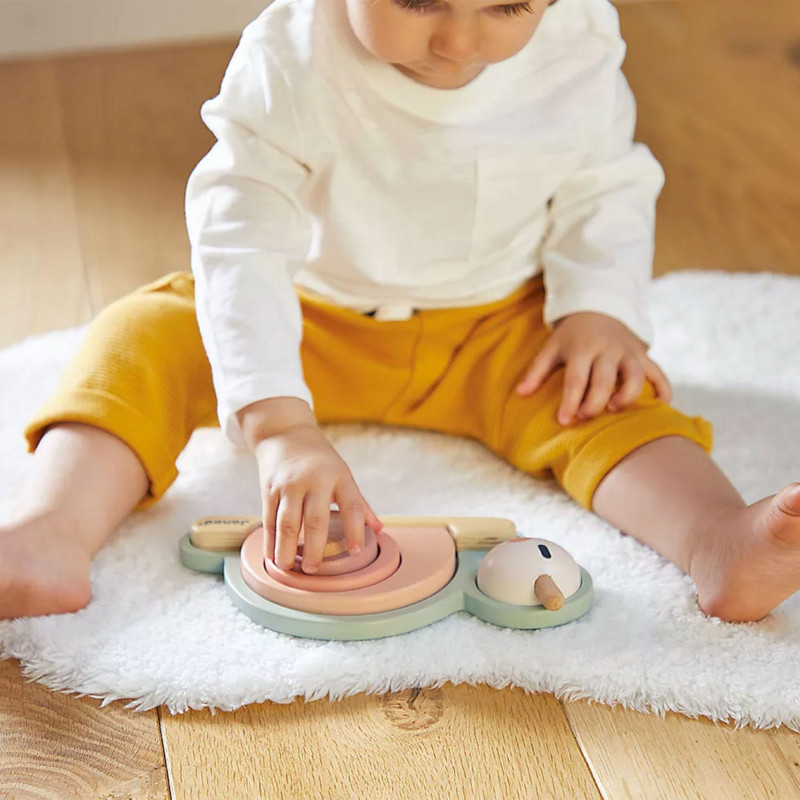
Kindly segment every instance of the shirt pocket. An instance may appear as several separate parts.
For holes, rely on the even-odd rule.
[[[532,255],[540,243],[546,228],[548,202],[565,182],[576,172],[583,155],[583,150],[576,148],[551,152],[539,151],[526,155],[480,157],[477,162],[477,197],[472,252],[473,259],[485,260],[514,255]]]

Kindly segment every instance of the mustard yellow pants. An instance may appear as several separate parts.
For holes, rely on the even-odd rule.
[[[319,422],[371,422],[410,427],[474,438],[519,469],[538,477],[554,476],[570,496],[589,509],[598,483],[622,458],[645,443],[666,436],[685,436],[711,451],[711,424],[700,418],[690,418],[657,399],[649,382],[634,407],[565,428],[555,418],[561,400],[564,369],[557,370],[533,396],[519,397],[513,390],[549,335],[542,318],[544,295],[541,279],[534,279],[508,298],[486,305],[453,309],[419,311],[409,320],[385,322],[300,294],[304,319],[303,366]],[[120,438],[137,454],[151,482],[149,503],[161,496],[177,476],[175,462],[195,428],[218,425],[210,368],[195,318],[193,278],[187,273],[174,273],[113,303],[97,317],[83,346],[65,372],[58,390],[39,410],[25,431],[31,452],[49,426],[68,421],[91,424]]]

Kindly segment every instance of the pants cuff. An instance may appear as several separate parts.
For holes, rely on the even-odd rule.
[[[713,442],[713,425],[701,417],[690,417],[677,414],[670,406],[663,406],[663,420],[654,419],[652,408],[642,415],[630,414],[617,424],[600,430],[582,446],[579,452],[574,455],[561,478],[562,487],[578,502],[591,511],[593,494],[604,477],[625,457],[643,445],[661,438],[679,436],[694,441],[710,454]]]
[[[137,506],[137,509],[148,507],[161,497],[178,475],[175,460],[163,443],[163,437],[152,423],[137,410],[123,403],[116,397],[100,392],[88,390],[80,390],[61,393],[41,407],[24,431],[29,451],[33,453],[49,427],[61,423],[71,422],[87,424],[107,432],[117,437],[135,453],[143,467],[150,483],[148,493]]]

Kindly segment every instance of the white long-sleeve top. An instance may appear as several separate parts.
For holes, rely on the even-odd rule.
[[[636,104],[620,69],[625,51],[615,8],[606,0],[562,0],[548,9],[531,41],[514,57],[490,66],[462,89],[442,90],[422,85],[369,54],[356,39],[346,18],[343,0],[276,0],[244,32],[223,79],[219,95],[202,106],[202,118],[218,140],[194,170],[187,185],[186,210],[200,330],[211,364],[221,427],[232,443],[244,444],[235,415],[243,406],[270,397],[295,396],[314,406],[299,360],[303,322],[294,284],[332,302],[385,319],[407,318],[416,309],[472,305],[498,300],[543,270],[546,290],[545,323],[579,311],[596,311],[619,319],[646,343],[652,337],[642,298],[652,270],[655,201],[664,183],[663,171],[646,146],[632,142]]]

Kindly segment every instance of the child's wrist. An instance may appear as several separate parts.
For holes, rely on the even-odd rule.
[[[260,442],[290,428],[301,426],[318,427],[314,414],[307,402],[297,397],[277,397],[258,401],[243,408],[236,415],[245,440],[253,451]]]

